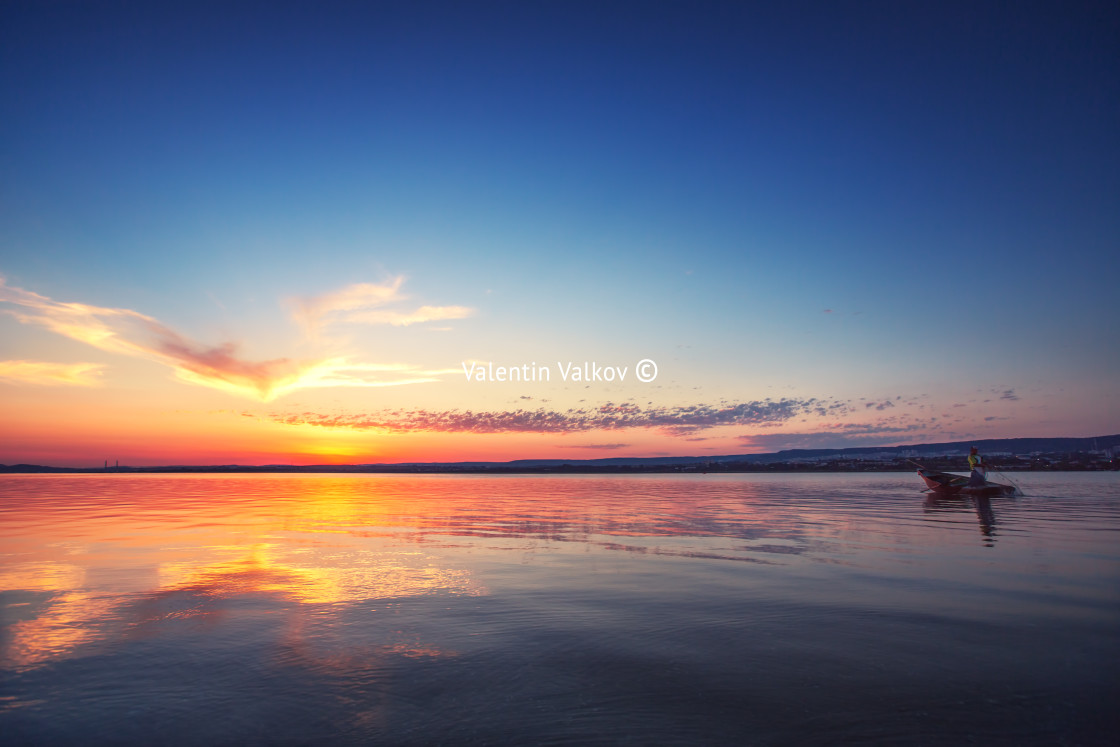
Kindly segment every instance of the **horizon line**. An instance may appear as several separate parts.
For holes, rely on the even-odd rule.
[[[819,456],[830,454],[887,452],[907,449],[964,448],[964,444],[977,445],[1007,442],[1042,441],[1090,441],[1106,439],[1120,439],[1120,433],[1080,437],[1024,437],[979,439],[926,443],[899,444],[887,446],[855,446],[782,449],[774,452],[742,453],[710,455],[638,456],[597,457],[571,459],[550,457],[524,458],[500,461],[486,460],[328,463],[280,463],[258,464],[225,463],[217,464],[172,464],[141,466],[121,465],[117,459],[114,466],[105,466],[66,467],[47,464],[16,463],[12,464],[0,463],[0,469],[35,468],[81,472],[106,472],[128,470],[241,469],[265,471],[271,469],[281,470],[326,468],[335,470],[349,468],[382,468],[480,466],[589,464],[596,463],[697,463],[735,460],[756,461],[785,454],[810,453]]]

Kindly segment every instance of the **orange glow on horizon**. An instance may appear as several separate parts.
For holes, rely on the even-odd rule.
[[[842,444],[848,433],[873,432],[874,422],[803,419],[776,427],[717,426],[682,434],[658,428],[604,428],[566,432],[475,432],[451,418],[433,418],[431,428],[449,425],[448,430],[393,430],[361,425],[366,422],[376,425],[381,413],[409,411],[409,399],[394,392],[378,396],[372,405],[333,394],[285,402],[277,406],[250,406],[203,389],[149,380],[151,363],[135,377],[148,383],[134,387],[129,379],[95,388],[72,386],[35,387],[0,383],[11,396],[5,403],[5,428],[0,434],[0,464],[36,464],[61,467],[96,468],[104,464],[137,467],[188,465],[245,465],[386,464],[420,462],[500,462],[521,459],[579,460],[618,457],[702,456],[772,452],[788,446],[772,446],[787,435],[794,444],[801,433],[809,440],[835,434]],[[892,443],[908,443],[957,440],[954,433],[903,433]],[[324,424],[300,416],[305,412],[349,415],[360,427]],[[1034,424],[1024,423],[1019,431],[999,423],[991,437],[1037,436]],[[1053,427],[1053,435],[1084,436],[1076,430]],[[844,445],[889,445],[881,438],[873,443],[861,444],[857,435]],[[477,410],[475,422],[484,422],[487,411]]]

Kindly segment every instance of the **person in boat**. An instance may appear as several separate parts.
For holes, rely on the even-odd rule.
[[[969,486],[979,486],[986,483],[986,468],[976,446],[972,446],[968,458],[968,462],[970,470]]]

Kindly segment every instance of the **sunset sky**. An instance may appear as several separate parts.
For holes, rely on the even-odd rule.
[[[1025,436],[1091,436],[1120,432],[1120,11],[1115,2],[990,3],[806,2],[217,3],[4,2],[0,18],[0,464],[300,464],[726,454]],[[535,372],[530,382],[467,379],[491,364]],[[623,381],[572,381],[585,364],[626,370]],[[642,360],[657,364],[653,381],[637,380]]]

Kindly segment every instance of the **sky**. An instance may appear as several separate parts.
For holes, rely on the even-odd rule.
[[[313,464],[728,454],[1030,436],[1093,436],[1120,432],[1120,293],[1120,11],[1114,2],[899,2],[179,3],[2,2],[0,15],[0,462],[60,465]]]

